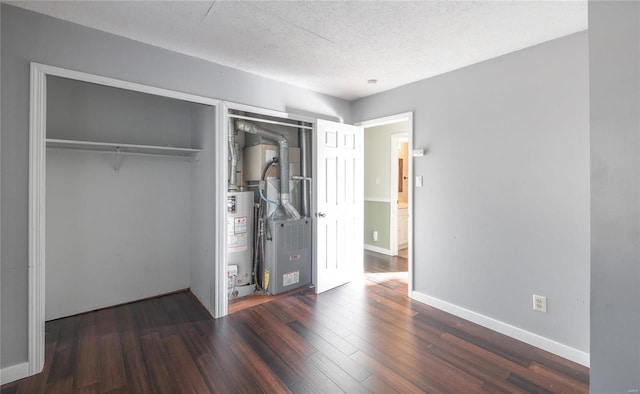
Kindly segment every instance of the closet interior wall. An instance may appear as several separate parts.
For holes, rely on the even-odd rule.
[[[183,148],[203,149],[195,158],[152,154],[131,154],[106,151],[48,148],[46,166],[46,320],[52,319],[189,288],[209,307],[212,264],[214,183],[213,144],[216,108],[163,97],[50,76],[47,80],[47,139],[56,139]]]

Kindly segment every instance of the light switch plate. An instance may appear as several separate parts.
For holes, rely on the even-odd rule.
[[[416,176],[415,179],[415,186],[418,187],[423,187],[423,177],[421,176]]]

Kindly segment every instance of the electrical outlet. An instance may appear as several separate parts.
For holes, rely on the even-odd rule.
[[[372,236],[373,241],[376,241],[377,243],[378,239],[378,231],[373,231]]]
[[[534,294],[533,297],[533,308],[534,310],[546,313],[547,311],[547,301],[546,297]]]

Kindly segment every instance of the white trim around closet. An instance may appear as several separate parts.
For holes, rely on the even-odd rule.
[[[190,94],[111,78],[32,62],[31,66],[30,81],[29,170],[29,193],[28,264],[29,307],[28,316],[28,376],[41,372],[44,365],[45,342],[44,338],[45,316],[45,231],[46,141],[46,76],[55,76],[143,93],[212,106],[216,108],[219,119],[220,100]],[[215,137],[218,149],[222,146],[219,129]],[[214,299],[214,305],[218,304],[220,300]],[[218,122],[216,126],[220,127],[222,123]],[[220,168],[215,174],[220,175]],[[218,316],[217,307],[214,312]],[[219,158],[215,164],[220,163]]]

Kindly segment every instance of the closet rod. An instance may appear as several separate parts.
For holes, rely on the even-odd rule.
[[[74,148],[71,150],[77,151],[94,152],[98,153],[128,155],[137,156],[160,157],[180,159],[187,159],[198,160],[198,153],[190,155],[179,155],[167,153],[153,153],[133,152],[120,149],[120,150],[115,149],[111,150],[99,150],[88,148]],[[48,149],[63,150],[70,150],[69,148],[58,146],[49,146]]]
[[[264,119],[232,114],[227,115],[231,118],[247,120],[265,123],[285,126],[292,127],[298,129],[304,129],[313,130],[313,126],[306,126],[295,124]],[[307,123],[309,122],[304,122]]]

